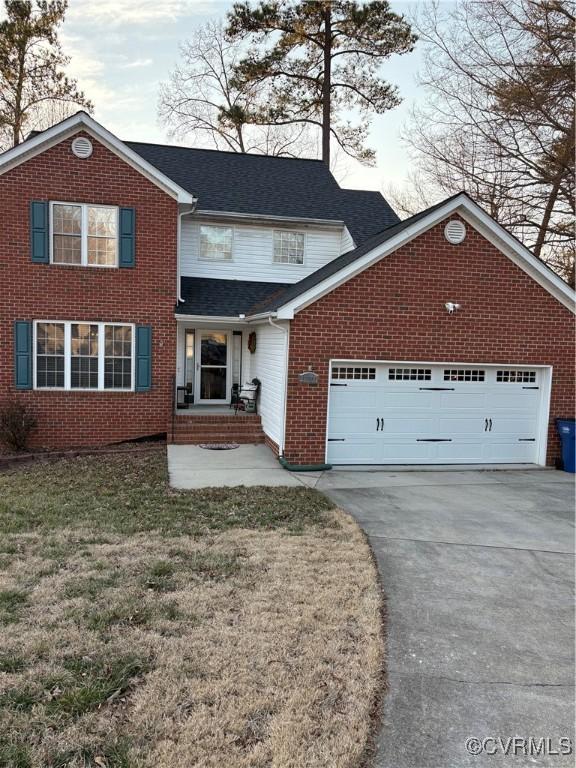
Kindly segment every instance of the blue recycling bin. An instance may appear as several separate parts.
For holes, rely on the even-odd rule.
[[[558,433],[560,437],[562,454],[563,466],[565,472],[576,473],[576,420],[572,419],[556,419]]]

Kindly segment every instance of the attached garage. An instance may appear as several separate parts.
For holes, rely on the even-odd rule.
[[[330,366],[327,441],[327,461],[335,465],[362,464],[436,464],[545,463],[546,437],[548,420],[551,371],[549,367],[529,367],[480,364],[399,362],[333,361]]]

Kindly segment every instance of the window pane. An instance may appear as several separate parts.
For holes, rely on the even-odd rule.
[[[98,388],[98,324],[71,324],[71,388]]]
[[[40,388],[57,387],[64,387],[64,324],[50,323],[39,323],[36,327],[36,386]]]
[[[53,259],[54,263],[67,264],[81,264],[81,237],[72,235],[61,235],[55,234],[53,240]]]
[[[278,230],[274,232],[274,261],[280,263],[299,264],[303,264],[304,248],[304,234],[286,231]]]
[[[117,242],[117,238],[99,237],[88,237],[88,256],[87,254],[88,263],[92,265],[99,265],[114,266],[116,262]]]
[[[55,234],[81,235],[81,206],[67,205],[58,204],[53,206],[53,230]]]
[[[201,226],[200,231],[200,257],[213,260],[230,260],[232,257],[232,228],[227,227],[205,226]]]
[[[111,208],[88,207],[88,235],[115,238],[117,233],[116,226],[116,208]]]
[[[132,384],[132,326],[116,326],[106,325],[105,330],[105,349],[104,388],[109,389],[130,389]]]
[[[201,365],[206,366],[225,366],[227,362],[227,338],[226,334],[212,333],[202,334],[201,343]]]

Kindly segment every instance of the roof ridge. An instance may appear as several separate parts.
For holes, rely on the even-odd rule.
[[[172,149],[180,149],[190,151],[206,152],[218,154],[227,154],[242,157],[252,157],[278,160],[301,161],[319,163],[323,163],[322,159],[316,158],[280,156],[254,152],[236,152],[232,150],[221,150],[213,148],[195,147],[184,146],[175,144],[166,144],[155,142],[151,142],[127,140],[121,140],[126,144],[131,145],[135,144]]]

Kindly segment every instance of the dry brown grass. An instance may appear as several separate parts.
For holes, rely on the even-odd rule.
[[[339,511],[327,511],[296,535],[281,526],[264,529],[229,528],[194,535],[148,531],[124,533],[75,526],[3,536],[0,550],[0,766],[43,768],[61,766],[101,766],[125,768],[350,768],[360,765],[367,746],[383,660],[379,590],[369,549],[356,523]]]

